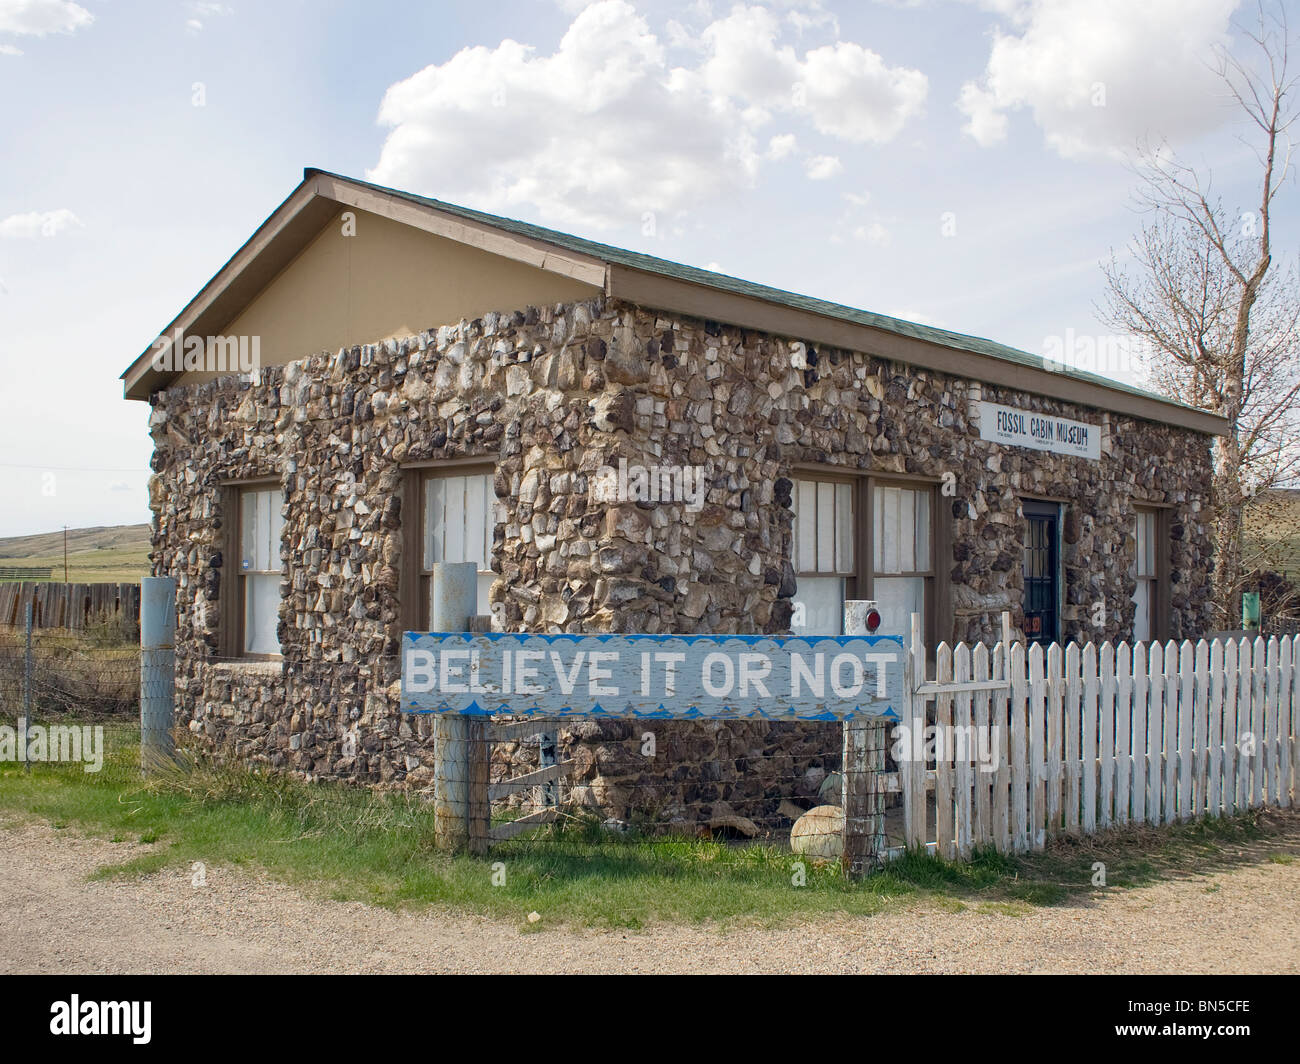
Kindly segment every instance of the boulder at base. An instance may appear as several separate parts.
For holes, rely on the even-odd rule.
[[[795,822],[791,830],[790,843],[793,852],[810,857],[824,859],[840,859],[842,852],[842,837],[844,821],[842,809],[836,806],[822,805],[810,809]]]

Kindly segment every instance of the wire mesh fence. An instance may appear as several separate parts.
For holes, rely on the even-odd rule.
[[[843,779],[844,731],[839,722],[784,722],[742,719],[701,721],[589,719],[457,722],[447,725],[464,745],[460,756],[439,755],[441,813],[465,828],[467,846],[482,853],[504,842],[544,845],[561,841],[596,842],[652,837],[707,838],[739,846],[750,844],[781,847],[811,858],[839,859],[844,832]],[[883,777],[870,811],[881,813],[871,851],[883,853],[890,843],[890,805],[899,803],[884,790]],[[901,819],[892,831],[901,838]]]
[[[139,713],[139,645],[133,642],[134,622],[130,623],[131,631],[115,620],[106,620],[83,631],[37,629],[31,633],[30,650],[27,634],[22,627],[0,626],[0,712],[6,721],[16,721],[28,704],[30,720],[75,717],[80,719],[129,718]]]

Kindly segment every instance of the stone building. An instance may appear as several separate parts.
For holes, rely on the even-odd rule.
[[[1029,639],[1183,638],[1208,629],[1210,446],[1221,419],[1002,345],[803,297],[312,169],[294,192],[124,373],[126,397],[151,404],[153,573],[178,579],[177,706],[190,727],[232,753],[317,777],[428,787],[431,761],[427,723],[397,713],[397,653],[402,632],[426,626],[429,567],[438,560],[479,563],[481,611],[502,631],[835,632],[844,597],[878,599],[888,630],[906,631],[911,611],[921,612],[928,641],[994,639],[1003,609]],[[670,729],[671,780],[626,753],[611,725],[583,725],[564,737],[577,751],[583,793],[618,816],[651,794],[680,812],[718,802],[772,803],[790,778],[839,745],[809,729],[738,723]]]

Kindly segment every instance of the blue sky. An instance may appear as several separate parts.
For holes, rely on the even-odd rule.
[[[1188,159],[1209,166],[1228,205],[1254,207],[1254,162],[1209,67],[1216,44],[1239,52],[1252,10],[1229,0],[932,0],[845,3],[781,0],[737,4],[627,0],[401,4],[266,0],[260,4],[109,0],[0,0],[0,360],[6,385],[0,395],[0,536],[147,520],[148,406],[122,400],[119,374],[314,165],[840,302],[995,339],[1042,354],[1053,337],[1105,335],[1094,309],[1103,292],[1099,263],[1137,230],[1127,157],[1142,134],[1165,138]],[[1297,220],[1293,181],[1274,239],[1294,256]]]

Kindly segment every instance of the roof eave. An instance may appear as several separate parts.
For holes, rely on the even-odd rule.
[[[1228,431],[1227,419],[1160,398],[1064,373],[1017,364],[976,352],[957,349],[893,332],[625,266],[613,265],[610,270],[609,295],[630,303],[733,325],[758,331],[866,353],[913,366],[1183,428],[1211,435],[1223,435]]]
[[[162,332],[167,337],[179,329],[188,334],[216,335],[301,252],[341,206],[363,210],[475,248],[602,288],[608,296],[647,307],[870,354],[923,368],[1212,435],[1226,435],[1228,422],[1218,416],[1095,378],[1045,369],[740,292],[611,261],[531,235],[496,227],[486,217],[467,217],[422,199],[309,167],[301,183]],[[123,373],[125,398],[146,400],[176,375],[153,367],[153,344]]]

